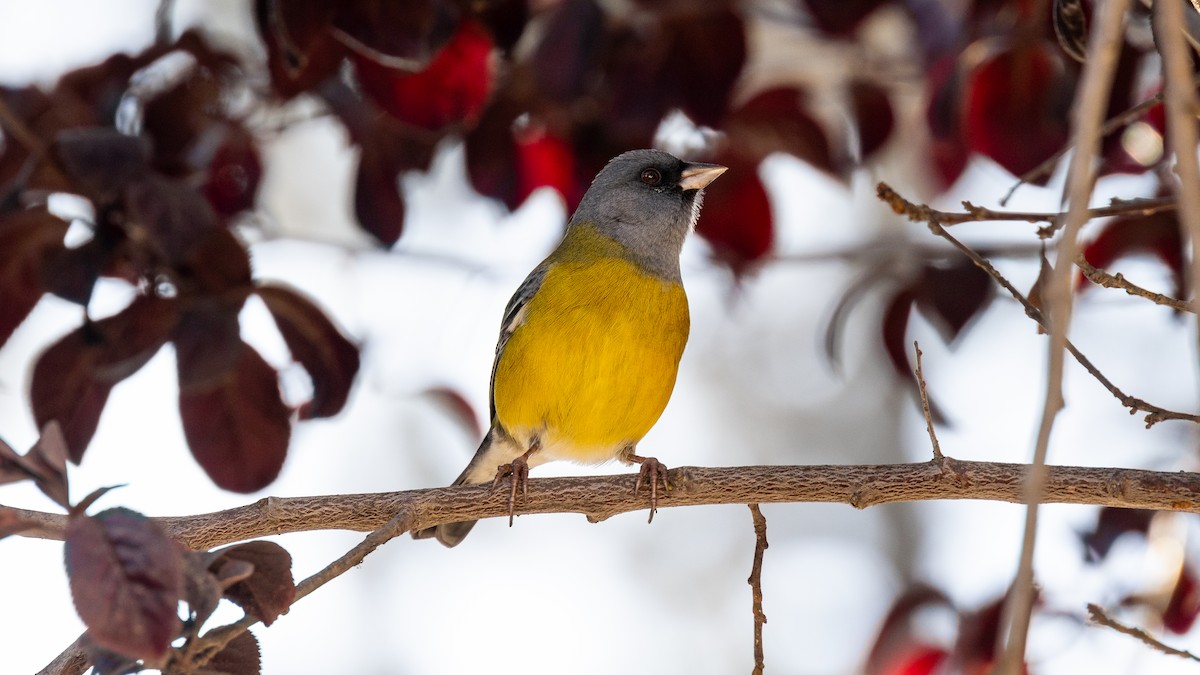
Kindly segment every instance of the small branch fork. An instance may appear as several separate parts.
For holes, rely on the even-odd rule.
[[[1037,307],[984,257],[952,235],[942,224],[940,217],[946,213],[907,200],[885,183],[878,183],[876,195],[898,214],[906,216],[912,221],[926,223],[931,232],[947,241],[990,276],[1016,300],[1021,304],[1027,315],[1044,329],[1049,329],[1049,322],[1042,310]],[[1200,423],[1200,415],[1171,411],[1127,394],[1111,382],[1071,341],[1067,340],[1064,347],[1082,367],[1132,413],[1146,412],[1145,421],[1147,428],[1166,420],[1178,420]],[[967,222],[972,219],[961,219],[957,222]],[[947,214],[952,216],[961,214]]]
[[[764,653],[762,631],[767,619],[763,609],[763,595],[761,581],[762,565],[764,553],[768,546],[766,533],[767,523],[757,503],[752,503],[748,505],[752,515],[756,543],[751,573],[747,581],[752,589],[752,610],[754,626],[754,637],[753,642],[754,664],[752,675],[764,675]]]
[[[1107,614],[1101,607],[1095,604],[1089,603],[1087,607],[1091,620],[1094,624],[1110,628],[1118,632],[1135,638],[1155,650],[1168,655],[1177,656],[1200,662],[1200,657],[1188,651],[1169,646],[1155,638],[1142,629],[1128,626],[1120,623]]]

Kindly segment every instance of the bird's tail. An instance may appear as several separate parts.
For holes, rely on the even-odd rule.
[[[489,460],[493,449],[493,439],[496,435],[494,430],[486,434],[472,460],[451,486],[482,483],[492,480],[495,469],[502,461]],[[435,538],[446,547],[453,547],[459,544],[473,528],[477,521],[465,521],[444,524],[413,532],[413,539]],[[493,467],[490,472],[484,469],[490,463]]]

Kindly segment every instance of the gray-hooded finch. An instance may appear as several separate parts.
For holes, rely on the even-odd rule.
[[[658,420],[671,395],[690,326],[688,303],[681,281],[679,261],[681,246],[699,216],[703,189],[726,170],[723,166],[686,162],[658,150],[634,150],[614,158],[601,170],[580,202],[558,247],[528,275],[507,305],[496,350],[491,381],[491,426],[475,455],[453,485],[494,482],[511,475],[510,514],[519,483],[523,486],[529,467],[560,458],[593,465],[615,458],[642,466],[635,489],[648,479],[653,514],[660,479],[665,483],[666,469],[655,459],[636,456],[636,445]],[[458,545],[474,525],[474,521],[445,524],[415,533],[418,538],[434,536],[446,546]]]

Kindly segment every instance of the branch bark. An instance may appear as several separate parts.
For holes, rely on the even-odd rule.
[[[719,468],[681,467],[668,472],[674,489],[659,499],[659,508],[717,504],[843,502],[859,509],[886,503],[954,499],[987,500],[1019,504],[1027,501],[1023,486],[1031,466],[1023,464],[967,461],[945,457],[942,462],[877,465],[752,466]],[[487,484],[394,492],[302,497],[267,497],[245,506],[207,514],[154,518],[174,536],[194,549],[206,549],[263,536],[317,530],[374,531],[405,509],[411,513],[410,528],[420,529],[443,523],[508,516],[507,491]],[[1200,513],[1200,473],[1048,465],[1046,488],[1040,502],[1097,505]],[[648,508],[646,494],[633,494],[634,473],[608,476],[530,479],[528,497],[517,501],[515,513],[581,513],[595,523],[619,514]],[[19,509],[19,516],[40,523],[17,536],[61,539],[67,516]]]

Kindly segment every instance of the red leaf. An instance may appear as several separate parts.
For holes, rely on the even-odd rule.
[[[234,303],[194,303],[184,311],[171,337],[176,349],[177,368],[180,387],[185,390],[206,389],[216,386],[238,365],[243,347],[238,317],[242,304],[240,300]]]
[[[1075,84],[1065,69],[1058,46],[1048,41],[1018,42],[1003,48],[983,61],[968,77],[963,112],[965,136],[969,148],[992,159],[1016,176],[1029,172],[1062,148],[1069,136],[1068,114]]]
[[[354,199],[356,216],[359,223],[383,244],[390,247],[397,241],[402,233],[406,212],[405,200],[399,185],[401,166],[397,165],[388,149],[378,145],[364,144],[361,151],[359,167],[356,176]]]
[[[73,185],[79,193],[89,198],[98,206],[113,202],[129,182],[145,177],[149,171],[150,146],[145,138],[125,135],[110,128],[88,128],[84,129],[68,129],[58,134],[52,148],[55,157],[66,174],[74,181]]]
[[[291,571],[292,560],[290,554],[283,548],[275,543],[264,541],[252,541],[215,551],[219,557],[210,565],[210,569],[219,574],[220,567],[233,563],[249,563],[254,570],[250,576],[226,589],[225,596],[268,626],[290,607],[295,598],[296,591]]]
[[[181,292],[196,293],[215,298],[220,297],[220,301],[239,307],[251,290],[251,269],[249,255],[245,247],[229,229],[221,228],[211,231],[196,243],[176,268],[180,273]]]
[[[664,114],[673,108],[679,108],[698,125],[717,127],[726,116],[734,86],[746,60],[745,22],[735,10],[715,4],[700,11],[660,13],[656,23],[623,28],[610,36],[605,50],[608,57],[604,79],[611,89],[610,104],[604,114],[609,131],[625,145],[627,140],[653,136]]]
[[[908,651],[897,656],[880,671],[878,675],[934,675],[948,659],[949,654],[943,649],[927,645],[911,645]]]
[[[804,4],[812,17],[818,28],[827,33],[837,36],[847,36],[855,30],[867,16],[887,1],[885,0],[804,0]]]
[[[805,94],[802,90],[788,87],[778,87],[759,92],[732,112],[725,123],[731,150],[756,162],[774,152],[786,152],[828,173],[836,175],[836,167],[825,131],[806,110],[803,104]]]
[[[143,366],[162,346],[178,320],[178,309],[175,300],[139,296],[133,303],[116,315],[94,322],[87,323],[65,336],[40,355],[34,368],[30,396],[36,422],[43,428],[55,420],[62,426],[72,462],[78,463],[94,433],[111,388]]]
[[[193,364],[183,359],[179,359],[180,409],[185,435],[193,455],[215,484],[224,489],[246,493],[258,490],[271,483],[279,473],[286,455],[290,433],[289,412],[281,399],[275,370],[251,347],[241,343],[237,365],[218,379],[201,386],[184,384],[199,382],[199,378],[189,371]]]
[[[43,493],[64,508],[70,509],[68,482],[66,470],[67,446],[60,427],[55,421],[45,427],[40,438],[24,456],[20,455],[4,441],[0,439],[0,484],[29,479],[33,479]]]
[[[407,0],[401,3],[390,0],[356,0],[352,2],[335,3],[337,8],[333,20],[334,33],[337,38],[359,54],[387,65],[401,67],[425,63],[450,39],[459,23],[458,4],[441,0]]]
[[[43,209],[33,209],[0,216],[0,347],[4,344],[33,308],[46,291],[42,277],[42,269],[54,254],[64,250],[63,240],[69,225]]]
[[[923,315],[938,329],[946,342],[952,342],[969,322],[983,311],[993,296],[993,286],[990,277],[965,257],[947,265],[927,264],[916,289],[916,302]]]
[[[131,184],[126,192],[125,201],[133,227],[143,228],[149,236],[149,241],[159,255],[169,264],[176,264],[190,257],[196,248],[208,238],[212,232],[222,229],[221,223],[211,206],[191,187],[181,182],[155,176]]]
[[[518,173],[516,167],[516,147],[513,135],[513,124],[521,112],[520,104],[501,93],[484,109],[477,124],[465,137],[465,150],[467,174],[472,186],[479,194],[501,200],[511,210],[515,210],[523,200],[518,199]]]
[[[258,641],[251,632],[245,631],[229,642],[223,650],[219,652],[201,669],[196,671],[196,675],[259,675],[261,671],[261,656]]]
[[[89,639],[100,647],[129,657],[154,661],[162,658],[182,627],[177,611],[183,585],[183,564],[179,548],[154,522],[129,509],[117,508],[102,512],[93,517],[80,514],[70,519],[66,533],[66,565],[76,609],[86,625]]]
[[[337,414],[344,406],[359,365],[358,348],[339,331],[319,308],[293,290],[273,285],[261,285],[256,292],[266,305],[295,360],[302,364],[311,376],[314,390],[313,399],[300,407],[300,418],[328,417]]]
[[[605,15],[594,0],[564,0],[547,13],[541,39],[529,63],[538,92],[549,101],[561,104],[568,104],[583,96],[590,84],[589,79],[597,65],[604,31]]]
[[[957,57],[947,56],[932,62],[926,75],[927,87],[932,93],[926,113],[926,120],[932,136],[929,147],[931,161],[944,188],[952,184],[964,170],[970,155],[962,129],[962,100],[966,77],[965,70]]]
[[[229,217],[253,208],[263,170],[256,144],[250,134],[240,127],[232,127],[225,140],[217,149],[208,167],[208,177],[203,189],[204,196],[220,216]]]
[[[1136,215],[1120,217],[1107,222],[1093,240],[1083,247],[1083,256],[1094,267],[1105,269],[1123,257],[1139,253],[1150,253],[1159,259],[1167,268],[1174,282],[1174,297],[1187,298],[1188,290],[1184,267],[1184,244],[1177,214],[1171,210],[1144,216]],[[1087,284],[1079,286],[1080,290],[1087,288]]]
[[[424,394],[432,399],[450,417],[453,422],[472,438],[478,438],[483,436],[484,432],[472,407],[461,394],[453,389],[443,387],[427,390]]]
[[[862,80],[856,80],[849,86],[849,93],[852,119],[857,129],[859,140],[859,152],[861,159],[865,161],[881,148],[891,135],[895,125],[895,117],[889,95],[882,87]]]
[[[256,0],[254,9],[256,27],[262,37],[266,50],[268,70],[271,76],[271,84],[276,93],[288,98],[310,90],[322,81],[334,76],[347,50],[343,43],[337,40],[329,29],[336,10],[336,4],[317,0]]]
[[[1125,533],[1146,533],[1153,517],[1157,512],[1152,510],[1105,507],[1099,511],[1096,526],[1091,531],[1082,533],[1081,538],[1086,548],[1085,554],[1088,561],[1093,562],[1104,559],[1117,539]]]
[[[713,246],[715,256],[726,263],[738,274],[744,273],[747,266],[763,258],[771,250],[773,239],[773,227],[771,209],[765,189],[759,178],[755,164],[719,160],[729,166],[721,181],[705,191],[703,208],[695,231]]]
[[[902,289],[896,293],[886,307],[882,321],[882,336],[885,349],[896,373],[905,381],[912,380],[914,371],[909,360],[909,344],[906,338],[909,319],[916,296],[912,290]]]
[[[1200,610],[1200,585],[1190,566],[1185,564],[1182,569],[1162,618],[1165,629],[1179,635],[1187,634],[1195,622]]]
[[[439,131],[451,125],[474,122],[478,117],[490,92],[492,76],[490,57],[494,46],[489,35],[478,23],[469,20],[462,22],[452,38],[423,70],[416,72],[386,66],[371,58],[356,56],[354,64],[362,90],[384,110],[404,123],[432,131]]]
[[[520,204],[537,189],[543,187],[552,187],[568,201],[576,189],[573,155],[573,151],[569,143],[539,127],[528,125],[517,133],[516,146],[516,164],[517,180],[516,203]]]

